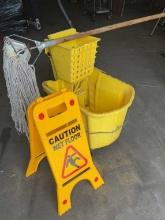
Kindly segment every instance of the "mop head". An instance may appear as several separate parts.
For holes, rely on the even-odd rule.
[[[29,64],[29,62],[31,55],[28,49],[25,44],[21,42],[21,43],[6,36],[4,40],[3,55],[3,64],[4,76],[6,81],[7,91],[11,106],[11,115],[14,122],[16,128],[19,133],[25,133],[28,138],[28,128],[26,118],[26,111],[29,104],[38,97],[40,96],[39,90],[37,85],[35,73],[35,67]]]

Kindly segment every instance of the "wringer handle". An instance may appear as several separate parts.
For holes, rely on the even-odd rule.
[[[140,18],[127,21],[115,24],[102,27],[94,29],[84,32],[79,33],[69,36],[61,38],[55,40],[51,40],[41,43],[43,49],[57,45],[57,44],[65,42],[76,39],[91,35],[95,35],[106,32],[115,30],[126,27],[131,26],[142,23],[158,19],[165,17],[165,13],[159,13],[161,14],[157,14],[145,17]]]

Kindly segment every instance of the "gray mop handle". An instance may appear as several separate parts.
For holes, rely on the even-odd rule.
[[[57,45],[57,44],[76,39],[91,35],[95,35],[106,32],[119,29],[126,27],[131,26],[142,23],[158,19],[165,17],[165,13],[159,13],[161,14],[157,14],[140,18],[127,21],[111,25],[105,26],[98,28],[90,30],[72,35],[66,37],[55,39],[57,40],[51,40],[41,43],[43,49]]]

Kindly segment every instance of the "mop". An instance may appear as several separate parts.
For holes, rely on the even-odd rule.
[[[119,23],[98,28],[84,32],[79,33],[59,39],[42,42],[37,41],[16,35],[9,36],[4,38],[3,57],[3,61],[4,77],[5,77],[8,94],[9,99],[11,104],[11,115],[14,122],[16,128],[19,133],[25,133],[28,138],[28,129],[26,119],[26,111],[27,107],[31,104],[33,100],[40,96],[39,90],[37,84],[35,73],[35,69],[34,65],[42,51],[46,48],[51,47],[64,42],[69,41],[91,35],[94,35],[126,27],[161,18],[165,17],[165,13],[160,13],[162,14],[158,14],[136,19]],[[14,39],[16,37],[26,41],[34,43],[34,45],[30,47],[28,42],[28,46],[24,43]],[[33,62],[31,61],[32,55],[32,50],[37,50],[37,53]]]
[[[12,40],[8,37],[5,37],[3,51],[3,63],[4,75],[6,82],[7,89],[9,100],[10,98],[11,110],[11,115],[14,122],[16,128],[19,133],[25,133],[28,138],[28,130],[26,120],[26,110],[29,104],[35,99],[40,96],[39,90],[37,84],[35,74],[35,69],[34,65],[29,65],[29,61],[31,56],[29,50],[26,49],[26,45],[22,43]]]

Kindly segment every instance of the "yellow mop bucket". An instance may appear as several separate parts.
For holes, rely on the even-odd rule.
[[[124,122],[126,114],[128,109],[131,105],[133,101],[135,94],[134,88],[128,84],[125,83],[111,76],[106,74],[102,71],[96,68],[95,67],[93,74],[89,77],[88,84],[88,100],[85,105],[81,104],[81,111],[89,143],[91,149],[94,149],[106,146],[112,144],[119,136],[121,132]],[[53,92],[57,92],[57,84],[53,85],[52,81],[48,81],[43,83],[43,87],[45,91],[49,93]]]

